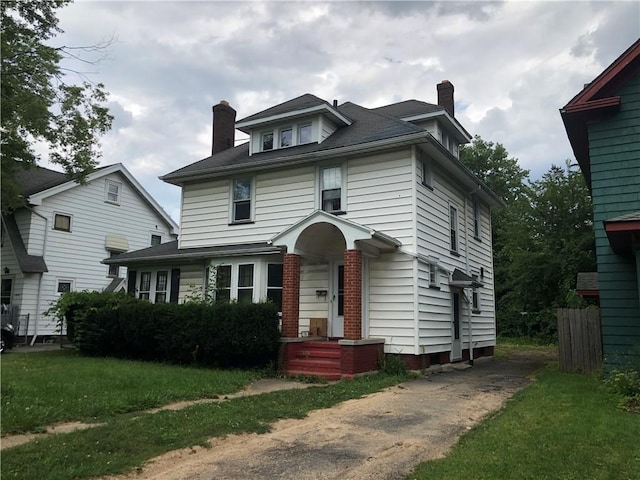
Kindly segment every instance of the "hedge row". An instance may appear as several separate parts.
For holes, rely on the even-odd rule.
[[[68,336],[82,353],[93,356],[108,356],[186,364],[226,367],[244,367],[265,366],[277,359],[279,334],[277,308],[273,303],[250,304],[232,303],[210,305],[198,303],[188,304],[154,304],[124,295],[81,292],[65,299],[58,312],[66,317]]]

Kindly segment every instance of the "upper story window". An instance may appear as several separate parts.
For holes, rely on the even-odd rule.
[[[53,229],[57,230],[69,232],[71,231],[72,219],[73,218],[69,215],[55,213],[54,216],[54,224]]]
[[[262,134],[262,151],[266,151],[274,149],[273,148],[273,132],[266,132]]]
[[[151,243],[150,241],[151,246],[156,246],[160,245],[162,240],[162,236],[160,235],[155,234],[151,234]]]
[[[280,148],[288,147],[293,145],[293,132],[292,128],[285,128],[287,129],[282,129],[280,132]]]
[[[252,178],[245,178],[243,179],[237,179],[233,180],[232,193],[232,202],[231,223],[239,223],[251,221],[252,201]]]
[[[480,204],[478,199],[476,195],[473,198],[473,235],[475,239],[480,240],[481,236],[481,225]]]
[[[422,184],[430,188],[433,188],[433,177],[431,161],[428,157],[423,156],[421,161],[422,175]]]
[[[344,193],[342,167],[338,166],[334,166],[321,169],[320,187],[321,197],[321,209],[330,213],[341,213],[344,211],[343,194]]]
[[[458,157],[459,152],[458,149],[458,144],[455,138],[449,134],[446,130],[442,129],[441,137],[442,139],[441,143],[444,147],[456,157]]]
[[[454,206],[450,206],[450,248],[451,252],[458,253],[458,214],[457,210]]]
[[[307,125],[302,125],[298,127],[298,144],[304,144],[311,143],[312,129],[311,124],[305,124]]]
[[[105,188],[105,202],[111,203],[119,205],[120,203],[121,189],[121,185],[120,183],[107,180]]]

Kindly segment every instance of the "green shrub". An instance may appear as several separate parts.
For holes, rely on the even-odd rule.
[[[609,376],[605,379],[605,383],[610,391],[628,397],[632,397],[640,395],[640,376],[637,370],[630,369],[625,371],[615,370],[611,372]]]
[[[389,354],[384,354],[379,357],[378,364],[379,369],[382,373],[393,376],[406,376],[408,373],[408,369],[407,364],[403,361],[401,357],[395,355]]]

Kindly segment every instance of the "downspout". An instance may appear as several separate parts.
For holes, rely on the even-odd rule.
[[[33,346],[36,341],[38,333],[38,325],[39,321],[42,284],[44,272],[40,272],[40,277],[38,283],[36,306],[35,314],[34,333],[30,345]],[[27,209],[37,216],[43,219],[45,223],[45,227],[43,239],[42,253],[43,261],[44,259],[46,249],[48,232],[48,219],[44,216],[40,214],[30,207],[27,207]],[[24,334],[28,335],[28,331]]]
[[[465,291],[463,289],[463,297],[467,305],[468,329],[469,362],[473,366],[473,341],[472,329],[471,308]],[[465,194],[464,199],[464,224],[465,246],[465,263],[466,273],[469,274],[469,255],[468,232],[468,226],[467,197]],[[470,196],[477,191],[479,188],[473,192],[470,192]]]

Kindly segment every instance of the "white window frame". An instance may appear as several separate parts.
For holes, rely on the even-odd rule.
[[[271,151],[275,149],[276,149],[276,133],[272,130],[267,130],[269,131],[264,131],[260,133],[260,142],[259,146],[260,150],[258,151],[263,152]],[[266,135],[271,135],[272,139],[271,146],[271,148],[265,148],[265,136],[268,136]]]
[[[151,302],[151,293],[153,290],[152,285],[153,279],[153,275],[154,271],[151,270],[147,271],[141,271],[139,275],[140,275],[138,294],[138,298],[146,300]],[[148,289],[143,290],[143,275],[149,274],[149,284]],[[143,297],[144,294],[147,297]]]
[[[240,302],[240,291],[251,291],[251,303],[253,303],[255,297],[256,269],[256,263],[239,263],[237,266],[237,272],[235,285],[236,289],[236,293],[235,298]],[[251,285],[240,285],[240,271],[241,267],[246,267],[251,266]],[[232,269],[233,272],[233,266]]]
[[[73,215],[65,213],[59,212],[54,212],[53,215],[53,219],[52,226],[53,230],[70,233],[73,231]],[[56,227],[56,218],[59,217],[68,217],[69,219],[69,229],[65,229]]]
[[[254,221],[255,203],[255,177],[238,177],[230,181],[229,211],[229,225],[251,223]],[[241,181],[244,180],[250,180],[250,192],[248,201],[250,201],[249,210],[249,219],[244,219],[236,220],[235,215],[236,207],[236,201],[234,198],[234,189],[236,181]],[[243,200],[238,200],[238,202],[242,201],[243,202],[248,200],[245,199]]]
[[[214,286],[215,300],[218,301],[218,292],[221,290],[229,290],[229,302],[235,298],[233,295],[234,277],[234,269],[232,264],[221,264],[208,268],[212,268],[216,269],[216,274],[214,277],[215,284]],[[220,268],[229,266],[229,285],[221,288],[218,285],[218,273]]]
[[[64,278],[60,277],[62,278],[56,278],[56,293],[57,295],[61,295],[67,292],[60,292],[60,284],[70,284],[68,292],[73,292],[74,290],[75,285],[75,281],[74,279]]]
[[[157,270],[155,273],[155,284],[152,289],[154,293],[154,303],[167,303],[168,295],[169,291],[170,275],[171,274],[170,270]],[[163,290],[158,290],[159,282],[161,273],[164,273],[166,278],[164,288]],[[162,302],[158,301],[159,297],[157,296],[160,294],[164,295],[164,298]]]
[[[299,145],[303,145],[311,143],[313,143],[313,126],[311,122],[307,123],[302,123],[297,125],[296,132],[296,144]],[[309,129],[309,141],[307,142],[302,142],[301,137],[301,130],[306,127],[310,128]]]
[[[162,244],[162,236],[161,234],[153,233],[151,234],[150,235],[150,246],[155,246]],[[159,243],[155,245],[154,245],[153,240],[154,242],[154,237],[160,238],[159,239]]]
[[[459,234],[459,220],[458,209],[454,204],[449,204],[449,213],[450,233],[449,237],[450,245],[450,250],[452,253],[459,254],[459,245],[460,241]]]
[[[122,187],[122,183],[111,180],[105,180],[105,202],[116,205],[120,205],[121,201]],[[111,199],[109,195],[114,195],[114,192],[110,191],[110,187],[115,187],[116,190],[115,195],[115,199]]]
[[[346,213],[347,209],[346,203],[347,199],[346,189],[347,181],[346,169],[344,164],[332,164],[318,167],[317,174],[317,209],[337,215]],[[341,177],[340,210],[334,211],[327,211],[323,209],[323,172],[328,169],[332,169],[334,168],[339,168]]]
[[[293,126],[286,126],[279,129],[278,130],[278,148],[282,149],[283,148],[288,148],[296,145],[296,139],[294,138],[294,134],[295,130],[294,130]],[[287,131],[291,132],[290,135],[290,144],[288,145],[283,145],[282,142],[282,136],[284,132],[286,132]]]

